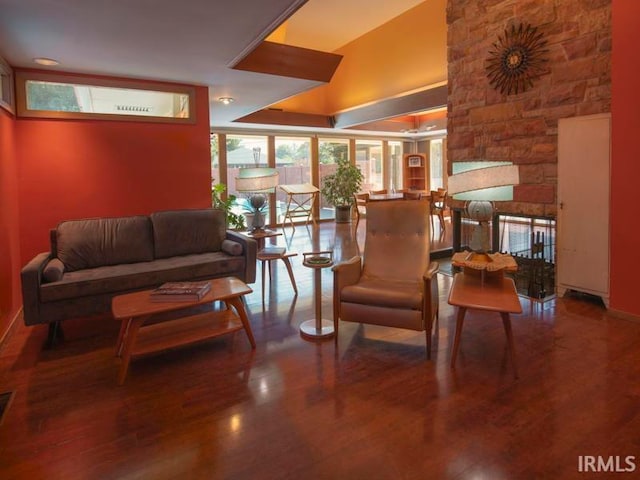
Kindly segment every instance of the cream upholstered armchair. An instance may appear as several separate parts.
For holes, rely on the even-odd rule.
[[[427,356],[431,357],[431,337],[434,319],[438,317],[438,284],[437,280],[438,264],[430,261],[429,230],[430,214],[428,202],[396,200],[390,201],[368,202],[367,207],[366,236],[363,256],[356,256],[333,267],[334,277],[334,327],[337,339],[339,320],[388,326],[426,332]]]

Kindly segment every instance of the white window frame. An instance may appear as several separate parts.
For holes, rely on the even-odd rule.
[[[0,56],[0,106],[11,113],[15,115],[15,103],[14,80],[14,74],[12,69],[6,61]]]

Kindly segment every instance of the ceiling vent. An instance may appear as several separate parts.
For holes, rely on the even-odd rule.
[[[149,106],[144,106],[122,105],[116,105],[116,110],[119,111],[127,112],[146,113],[153,111],[153,107]]]

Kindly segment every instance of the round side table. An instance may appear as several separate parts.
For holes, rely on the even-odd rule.
[[[310,340],[328,339],[334,335],[334,326],[332,321],[322,318],[321,307],[321,296],[322,292],[321,277],[322,269],[330,267],[333,265],[332,251],[322,251],[320,252],[311,252],[303,253],[303,266],[314,269],[314,291],[315,319],[311,319],[303,322],[300,326],[300,333],[303,338]]]

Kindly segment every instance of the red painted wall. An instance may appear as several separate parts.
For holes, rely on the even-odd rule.
[[[624,0],[613,0],[612,97],[612,161],[611,184],[611,258],[610,307],[614,310],[640,316],[640,302],[637,297],[638,273],[640,269],[640,258],[638,254],[638,238],[640,238],[640,225],[637,221],[638,217],[638,186],[640,179],[640,143],[637,136],[640,131],[640,116],[637,109],[640,104],[640,91],[638,90],[637,67],[632,59],[637,58],[637,48],[640,43],[640,31],[637,27],[637,21],[640,17],[640,2]]]
[[[21,260],[24,264],[37,253],[49,249],[49,230],[65,219],[143,214],[165,209],[198,208],[210,206],[210,161],[208,91],[206,87],[196,87],[196,125],[179,125],[158,123],[37,119],[18,118],[15,127],[15,146],[19,159],[19,185]]]
[[[14,117],[0,107],[0,339],[4,336],[11,322],[21,305],[20,283],[19,274],[21,266],[19,233],[18,229],[19,219],[17,175],[17,162],[14,141],[15,122]]]

